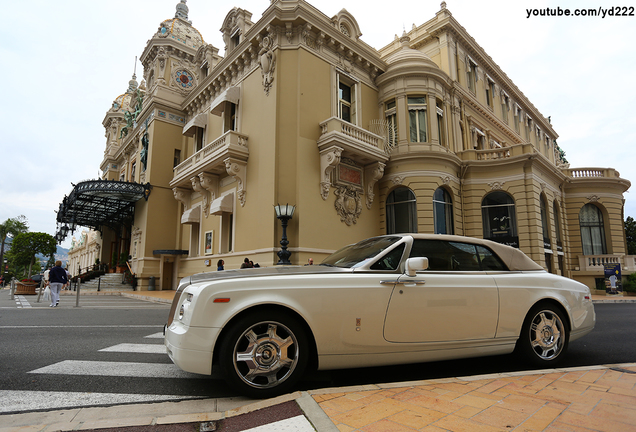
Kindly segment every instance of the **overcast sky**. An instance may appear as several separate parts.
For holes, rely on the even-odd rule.
[[[107,1],[26,0],[2,3],[3,24],[0,28],[0,53],[5,77],[0,108],[0,221],[23,214],[28,218],[30,230],[55,234],[55,212],[64,196],[72,190],[72,183],[98,178],[105,145],[103,119],[113,100],[127,89],[138,56],[163,20],[174,17],[177,0],[111,0]],[[636,16],[583,17],[549,16],[528,17],[527,8],[605,8],[617,5],[604,0],[572,1],[447,0],[447,8],[545,117],[550,116],[561,146],[572,168],[595,167],[615,167],[623,178],[636,182],[636,153],[632,149],[636,139],[636,72]],[[331,18],[344,7],[356,18],[366,43],[380,49],[414,24],[419,25],[431,19],[440,8],[440,1],[396,1],[376,6],[367,0],[313,0],[313,4]],[[226,15],[234,6],[249,10],[255,23],[271,0],[251,0],[228,2],[188,0],[189,18],[207,43],[211,43],[223,52],[224,44],[219,30]],[[635,191],[626,193],[626,216],[636,217]],[[140,82],[143,74],[142,66],[137,62],[137,77]],[[69,247],[70,237],[62,245]]]

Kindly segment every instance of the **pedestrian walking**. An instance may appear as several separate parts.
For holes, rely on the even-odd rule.
[[[249,268],[253,268],[253,263],[252,265],[249,259],[250,258],[245,258],[243,263],[242,263],[240,268],[242,269]]]
[[[60,292],[63,286],[67,284],[68,280],[66,270],[61,267],[61,261],[59,260],[55,262],[55,266],[50,270],[49,275],[49,280],[51,295],[51,303],[50,307],[57,307],[59,304],[60,296]]]
[[[217,271],[223,271],[224,269],[224,260],[220,259],[219,259],[217,263]]]

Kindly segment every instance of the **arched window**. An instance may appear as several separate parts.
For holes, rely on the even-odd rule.
[[[552,249],[550,238],[550,234],[548,217],[546,200],[543,194],[540,198],[540,207],[542,227],[543,239],[545,249]]]
[[[386,204],[387,222],[387,234],[406,233],[417,233],[417,221],[416,198],[413,192],[408,187],[398,187],[388,195]]]
[[[579,218],[583,248],[583,255],[602,255],[607,253],[604,228],[603,217],[600,209],[596,206],[592,204],[586,204],[581,210],[579,214]]]
[[[484,238],[488,239],[512,246],[519,247],[516,223],[515,205],[511,196],[501,191],[489,193],[482,201],[482,215]]]
[[[433,196],[434,224],[435,234],[454,234],[453,213],[452,199],[449,193],[445,189],[440,187],[435,192]]]

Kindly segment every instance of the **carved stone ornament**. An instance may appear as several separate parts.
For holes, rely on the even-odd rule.
[[[171,190],[173,190],[174,198],[178,201],[179,201],[183,204],[184,210],[187,210],[189,206],[190,200],[190,194],[188,190],[176,187]]]
[[[198,176],[199,180],[199,185],[207,192],[202,192],[204,199],[204,214],[206,218],[209,216],[210,205],[212,201],[216,198],[216,192],[218,188],[218,184],[219,180],[217,175],[204,173],[200,173]]]
[[[245,205],[246,185],[246,167],[247,163],[243,161],[236,159],[232,158],[228,158],[224,160],[226,166],[226,170],[228,174],[236,179],[238,184],[238,189],[237,194],[242,207]]]
[[[600,199],[600,197],[596,195],[593,195],[586,198],[591,202],[598,202]]]
[[[403,182],[405,178],[404,176],[401,176],[397,175],[399,176],[394,176],[389,179],[389,181],[393,183],[393,185],[398,185],[403,184]]]
[[[274,72],[276,64],[276,56],[273,50],[274,41],[270,36],[264,36],[261,42],[261,47],[258,54],[263,83],[264,90],[267,96],[268,95],[274,80]]]
[[[203,198],[203,211],[206,217],[208,216],[209,212],[209,199],[208,195],[204,190],[201,185],[200,180],[198,176],[195,176],[190,179],[192,184],[193,190],[197,192],[202,193],[201,194]]]
[[[443,176],[445,177],[441,177],[441,179],[444,185],[450,185],[451,181],[451,177],[449,176]]]
[[[329,194],[331,183],[331,174],[339,163],[343,149],[337,146],[331,146],[320,151],[320,160],[321,166],[320,165],[321,172],[320,191],[323,201],[327,199]]]
[[[371,209],[372,204],[375,197],[374,191],[374,187],[377,182],[382,178],[386,164],[379,162],[377,162],[365,168],[366,192],[366,204],[368,209]]]
[[[497,181],[489,183],[487,185],[491,187],[491,190],[502,190],[504,183],[505,185],[505,180],[504,182],[500,182]]]
[[[362,210],[362,204],[359,190],[353,187],[345,185],[342,185],[337,187],[334,193],[336,195],[335,208],[342,221],[349,226],[356,223],[359,216]]]

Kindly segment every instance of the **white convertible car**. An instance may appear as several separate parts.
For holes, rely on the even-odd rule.
[[[232,387],[249,396],[263,398],[289,391],[309,366],[323,370],[401,364],[512,353],[516,349],[524,358],[542,368],[554,366],[564,355],[569,342],[591,332],[595,324],[595,315],[589,288],[575,281],[549,273],[517,249],[489,241],[458,236],[413,234],[374,237],[341,249],[316,266],[283,266],[196,274],[182,280],[175,296],[166,328],[165,342],[169,356],[176,365],[185,371],[210,375],[217,366]]]

